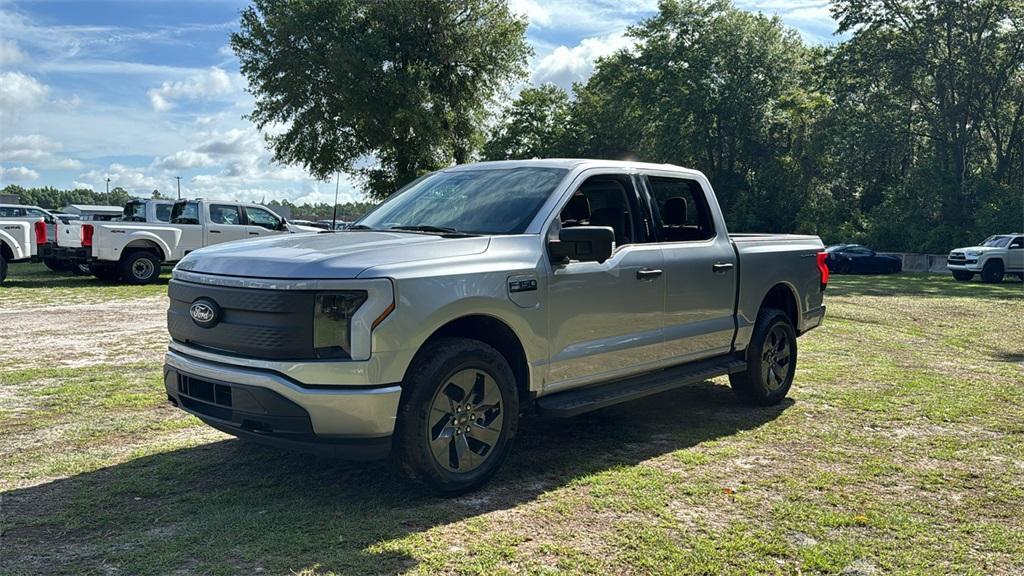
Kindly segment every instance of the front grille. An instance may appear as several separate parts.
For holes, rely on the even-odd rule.
[[[184,375],[179,375],[178,389],[180,394],[192,397],[196,399],[230,408],[232,405],[232,398],[231,387],[227,385],[214,383]]]
[[[314,292],[289,290],[270,290],[199,285],[174,279],[169,284],[168,329],[172,338],[178,342],[230,355],[278,360],[316,359],[313,343]],[[190,307],[199,298],[211,299],[222,311],[219,319],[212,327],[203,327],[195,323],[190,314]]]
[[[297,404],[275,392],[262,387],[207,380],[176,372],[170,376],[176,379],[177,401],[181,407],[200,416],[216,419],[225,425],[250,431],[271,434],[312,435],[313,431],[308,412]],[[173,394],[173,387],[169,392]]]

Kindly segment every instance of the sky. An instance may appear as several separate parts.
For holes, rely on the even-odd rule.
[[[23,1],[0,0],[0,188],[9,184],[104,190],[110,178],[110,187],[120,186],[135,195],[148,197],[154,189],[174,196],[179,175],[182,196],[261,201],[284,198],[296,203],[334,201],[335,183],[314,180],[302,168],[274,163],[261,135],[245,117],[254,103],[228,44],[228,34],[238,28],[239,14],[248,2],[240,0]],[[656,13],[657,0],[510,0],[510,9],[529,18],[527,38],[535,53],[530,63],[530,82],[551,82],[567,88],[592,74],[595,60],[630,44],[624,29]],[[811,43],[831,43],[836,26],[829,13],[827,0],[735,0],[737,7],[778,16]],[[342,174],[340,201],[362,199],[356,184]]]

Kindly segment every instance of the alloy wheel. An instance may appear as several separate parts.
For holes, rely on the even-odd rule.
[[[431,452],[436,462],[450,472],[465,473],[477,469],[494,453],[501,436],[503,420],[503,409],[499,387],[492,376],[479,369],[464,369],[452,375],[435,394],[427,421],[427,432]]]
[[[762,376],[769,390],[774,391],[782,387],[788,375],[791,358],[791,347],[787,332],[781,324],[774,325],[766,338],[763,348],[761,362]]]

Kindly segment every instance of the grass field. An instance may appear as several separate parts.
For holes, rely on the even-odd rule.
[[[1024,570],[1024,286],[1016,280],[997,285],[955,283],[947,276],[835,277],[827,293],[826,325],[801,339],[799,368],[791,399],[773,408],[752,408],[736,403],[724,381],[718,380],[566,421],[526,420],[514,453],[496,480],[479,492],[451,500],[437,499],[397,479],[386,464],[349,464],[278,452],[236,441],[165,405],[160,372],[164,286],[137,288],[104,285],[92,279],[55,277],[37,267],[13,266],[8,286],[0,287],[0,322],[28,332],[3,343],[0,376],[0,574],[144,574],[478,574],[525,573],[540,574],[1021,574]],[[39,341],[49,336],[57,350],[40,350]]]

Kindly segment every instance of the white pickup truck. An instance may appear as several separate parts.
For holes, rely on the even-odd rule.
[[[88,266],[91,273],[103,279],[120,279],[133,284],[146,284],[156,281],[160,274],[162,265],[175,263],[194,250],[214,244],[277,234],[293,231],[285,220],[264,207],[256,204],[198,199],[176,202],[171,209],[169,223],[124,221],[116,222],[74,222],[57,226],[58,248],[62,256]]]
[[[47,224],[42,218],[12,219],[0,219],[0,285],[6,279],[9,263],[33,261],[38,258],[40,246],[47,243]]]

